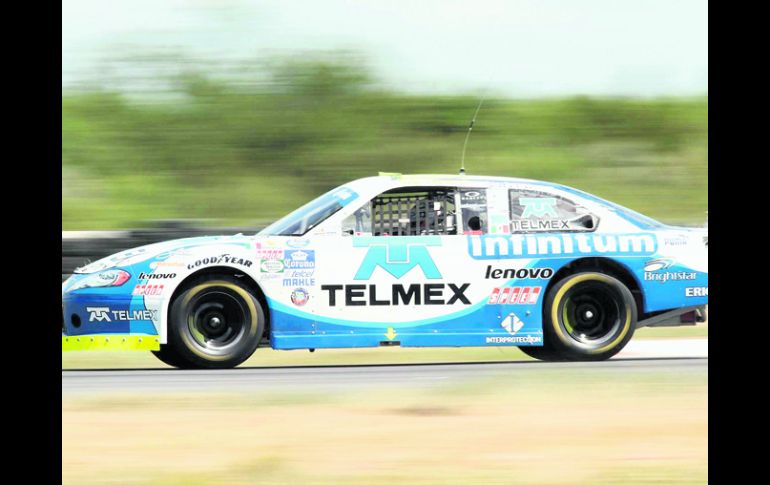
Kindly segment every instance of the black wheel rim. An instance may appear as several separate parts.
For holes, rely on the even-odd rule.
[[[576,285],[568,290],[563,297],[559,314],[560,318],[560,324],[570,338],[582,346],[592,348],[601,347],[614,339],[622,329],[626,314],[626,309],[620,294],[616,289],[603,283],[592,281],[587,281]]]
[[[242,340],[248,329],[250,320],[250,311],[241,297],[230,290],[223,288],[210,288],[196,295],[189,303],[186,321],[184,329],[189,335],[191,343],[204,352],[211,355],[218,355],[229,354]]]

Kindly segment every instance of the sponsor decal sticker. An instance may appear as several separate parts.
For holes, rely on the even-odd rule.
[[[489,223],[490,233],[495,234],[510,234],[511,230],[510,222],[507,217],[501,215],[494,212],[490,213],[490,219]]]
[[[322,285],[321,290],[327,292],[329,306],[343,305],[348,306],[377,306],[420,305],[452,305],[458,303],[470,305],[470,300],[464,295],[471,283],[459,285],[438,283],[431,284],[412,284],[407,286],[399,284],[391,285],[390,291],[379,289],[374,284],[332,285]]]
[[[559,219],[556,209],[557,199],[553,197],[518,197],[518,206],[523,207],[521,215],[515,216],[510,222],[511,230],[520,232],[539,231],[552,231],[564,229],[569,230],[570,226],[567,220]]]
[[[485,279],[548,279],[552,277],[554,273],[553,268],[518,268],[520,269],[511,268],[501,269],[497,268],[493,269],[492,265],[488,265],[485,274]]]
[[[108,307],[87,307],[86,309],[89,313],[89,321],[104,321],[109,322],[113,321],[146,320],[154,320],[157,314],[157,310],[135,310],[131,311],[127,310],[112,310]]]
[[[570,229],[569,225],[567,220],[561,220],[552,219],[548,220],[511,220],[511,230],[520,232],[529,231],[553,231],[565,229],[566,230]]]
[[[515,336],[493,337],[486,337],[486,343],[526,343],[531,344],[542,343],[543,339],[542,336],[534,336],[528,335],[526,336]]]
[[[664,240],[664,244],[668,246],[683,246],[687,244],[687,238],[684,236],[679,236],[677,237],[665,237]]]
[[[527,197],[519,197],[519,204],[525,208],[520,218],[541,217],[549,216],[554,217],[558,217],[555,209],[556,199],[552,197],[537,198]]]
[[[528,286],[524,287],[515,286],[511,287],[494,288],[487,303],[490,304],[536,304],[543,287],[532,287]]]
[[[656,238],[650,234],[643,233],[622,235],[610,234],[595,234],[525,235],[495,236],[491,235],[477,236],[468,236],[468,253],[474,259],[510,259],[525,256],[540,256],[586,254],[619,255],[638,255],[653,254],[657,249]]]
[[[365,247],[369,248],[354,278],[358,280],[366,280],[370,279],[375,269],[379,267],[395,277],[399,279],[413,269],[419,267],[426,279],[441,279],[442,277],[428,250],[429,246],[441,246],[441,239],[437,236],[406,236],[402,237],[361,237],[353,239],[353,247]]]
[[[279,246],[279,244],[276,240],[270,239],[264,239],[259,242],[256,242],[255,245],[256,249],[259,250],[267,249],[271,248],[275,248]],[[265,246],[267,247],[262,247]]]
[[[264,247],[259,243],[257,243],[257,257],[259,261],[260,273],[264,273],[263,279],[274,278],[281,276],[285,269],[284,260],[284,250],[271,247]],[[273,241],[267,241],[271,243]]]
[[[139,285],[135,286],[134,291],[133,289],[132,295],[149,296],[153,296],[161,294],[165,285],[151,285]]]
[[[652,272],[667,269],[673,265],[673,261],[669,259],[655,259],[649,261],[645,263],[644,270],[646,272]]]
[[[286,269],[310,270],[315,268],[315,250],[286,250],[284,253],[284,258],[283,263]]]
[[[309,245],[310,241],[307,239],[289,239],[286,243],[287,246],[294,248],[303,248]]]
[[[283,259],[263,259],[260,264],[260,272],[267,273],[283,273],[285,268]]]
[[[308,291],[303,288],[297,288],[292,291],[290,298],[293,304],[297,306],[304,306],[308,301],[310,297]]]
[[[177,277],[176,273],[149,273],[141,272],[138,277],[139,280],[154,279],[171,279]]]
[[[89,321],[105,321],[110,322],[111,320],[108,314],[110,309],[107,307],[87,307],[86,309],[89,313]]]
[[[708,297],[708,287],[686,287],[685,290],[685,297]]]
[[[696,272],[680,271],[663,271],[669,268],[674,264],[672,260],[668,259],[655,259],[647,262],[644,267],[645,272],[644,277],[644,281],[657,281],[662,284],[668,281],[681,281],[694,280],[698,277]]]
[[[314,271],[292,271],[289,273],[284,273],[284,277],[282,285],[285,287],[292,286],[315,286]]]
[[[525,325],[514,313],[510,313],[501,323],[501,325],[509,334],[514,335]]]
[[[486,189],[460,189],[460,195],[461,203],[465,206],[470,205],[474,205],[479,206],[486,205]]]
[[[187,265],[188,269],[194,269],[198,267],[214,264],[221,264],[226,263],[244,266],[247,267],[251,267],[253,263],[249,260],[233,256],[229,254],[224,254],[219,256],[214,256],[201,259]]]
[[[283,260],[284,256],[283,249],[269,248],[259,248],[258,246],[257,255],[258,258],[264,260]]]
[[[315,286],[314,272],[315,268],[315,250],[308,250],[300,249],[298,250],[286,250],[284,253],[284,259],[280,261],[283,268],[282,273],[282,286],[287,287],[310,287]]]

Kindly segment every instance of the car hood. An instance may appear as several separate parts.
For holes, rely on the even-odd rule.
[[[209,236],[178,239],[151,244],[125,250],[106,257],[74,270],[74,274],[89,274],[116,267],[125,267],[139,263],[163,254],[179,250],[211,245],[226,245],[233,244],[251,248],[256,236],[247,236],[239,234],[232,236]]]

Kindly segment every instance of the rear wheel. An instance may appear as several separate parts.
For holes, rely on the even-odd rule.
[[[535,359],[546,361],[551,361],[560,360],[558,354],[545,340],[543,346],[520,346],[518,347],[522,352],[531,357]]]
[[[535,359],[545,361],[554,361],[559,360],[559,356],[554,350],[547,348],[543,347],[529,346],[520,346],[519,349],[525,354]]]
[[[166,364],[173,367],[180,367],[184,364],[179,355],[174,348],[167,344],[163,344],[159,350],[152,352],[157,358]]]
[[[171,305],[168,324],[168,344],[154,354],[169,365],[184,368],[231,368],[240,364],[252,355],[261,340],[264,329],[264,312],[258,300],[251,294],[250,290],[229,276],[206,277],[197,281],[189,288],[177,296]]]
[[[549,353],[543,352],[547,360],[605,360],[618,353],[626,345],[633,335],[637,318],[636,304],[630,290],[619,280],[605,273],[589,271],[585,271],[567,276],[552,287],[546,296],[543,315],[544,337],[557,359],[548,359]]]

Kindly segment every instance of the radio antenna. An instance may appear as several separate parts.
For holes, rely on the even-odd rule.
[[[473,117],[469,125],[467,133],[465,139],[463,147],[461,161],[461,165],[459,173],[461,175],[465,175],[465,169],[464,162],[467,144],[472,130],[474,126],[477,116],[484,101],[486,97],[486,91],[480,101],[476,109]]]

